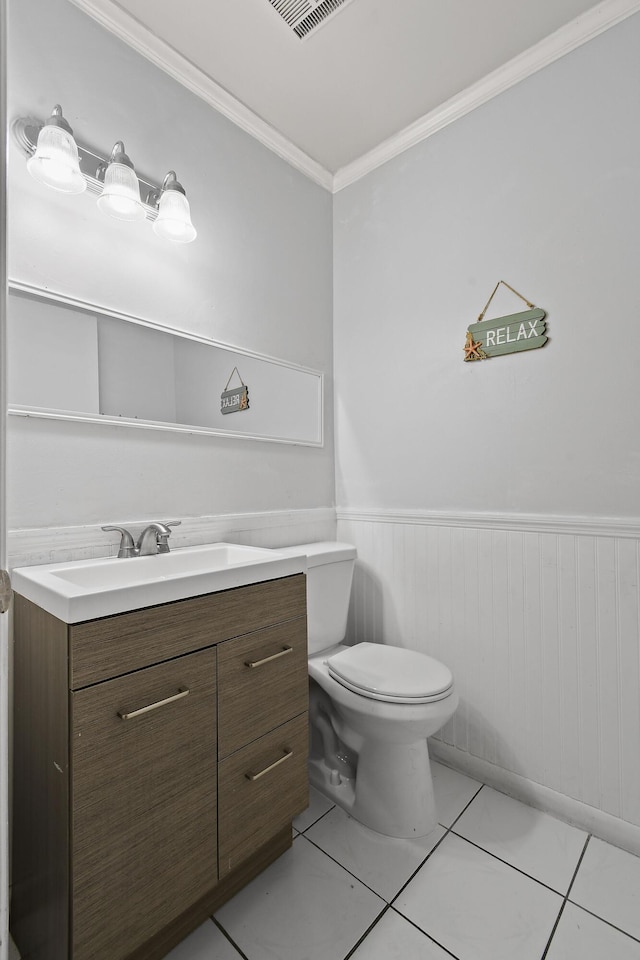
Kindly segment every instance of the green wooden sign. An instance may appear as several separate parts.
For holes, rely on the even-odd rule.
[[[464,361],[479,360],[541,347],[547,342],[545,317],[547,313],[538,307],[529,310],[489,320],[485,320],[472,324],[468,328],[465,348]]]

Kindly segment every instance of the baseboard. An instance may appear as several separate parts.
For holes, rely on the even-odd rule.
[[[628,852],[640,857],[640,827],[611,815],[498,766],[436,739],[431,739],[429,743],[430,757],[501,792],[520,800],[539,810],[548,813]]]

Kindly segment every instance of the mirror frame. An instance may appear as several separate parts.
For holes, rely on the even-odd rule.
[[[104,316],[137,324],[161,333],[168,334],[231,352],[236,355],[257,359],[318,378],[318,407],[317,440],[292,439],[275,435],[259,435],[218,428],[90,413],[14,404],[9,403],[7,410],[8,415],[131,427],[138,429],[157,430],[279,443],[302,446],[324,447],[324,373],[314,369],[194,334],[166,325],[162,325],[146,319],[114,310],[86,301],[16,280],[10,279],[8,283],[8,292],[22,293],[45,301],[70,307],[99,316]]]

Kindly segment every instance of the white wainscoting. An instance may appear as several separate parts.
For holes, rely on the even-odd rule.
[[[444,761],[580,824],[598,835],[640,853],[640,523],[576,518],[485,516],[338,510],[338,539],[353,543],[359,549],[349,626],[351,639],[393,643],[433,655],[451,667],[461,696],[460,707],[433,747]]]
[[[277,511],[197,517],[164,516],[155,518],[163,521],[180,519],[182,524],[172,530],[170,546],[174,548],[221,541],[234,542],[256,546],[275,547],[314,541],[335,539],[336,525],[335,510],[331,508],[317,508],[305,510]],[[103,532],[100,525],[18,529],[9,530],[7,538],[10,568],[29,565],[116,556],[120,540],[120,534]],[[136,537],[151,520],[105,518],[105,525],[112,523],[126,527]]]

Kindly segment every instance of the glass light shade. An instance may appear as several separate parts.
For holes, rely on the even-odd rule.
[[[160,199],[157,218],[153,224],[153,229],[156,234],[164,239],[186,243],[193,241],[198,234],[191,221],[189,202],[184,194],[179,190],[169,188],[164,190]]]
[[[80,194],[86,189],[87,183],[80,170],[78,149],[72,134],[60,126],[46,124],[39,132],[35,154],[27,161],[27,169],[36,180],[59,191],[69,194]]]
[[[134,170],[126,164],[112,160],[106,170],[103,190],[97,201],[98,206],[102,212],[117,219],[128,221],[135,221],[144,219],[146,214],[140,198],[139,183]]]

